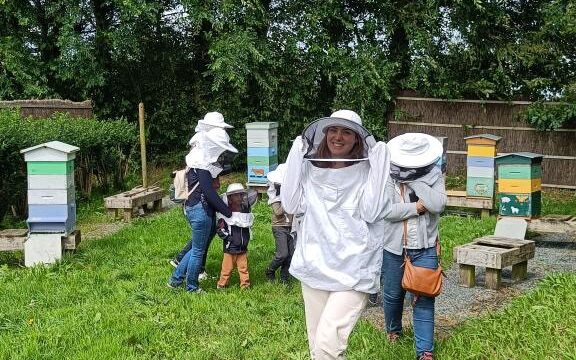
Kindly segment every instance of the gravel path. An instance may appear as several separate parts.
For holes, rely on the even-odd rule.
[[[536,287],[539,281],[552,272],[576,272],[576,239],[562,234],[545,234],[532,238],[536,243],[535,257],[528,262],[528,270],[527,279],[517,283],[511,283],[511,268],[502,270],[502,287],[498,290],[489,290],[484,287],[484,269],[477,267],[476,272],[476,287],[472,288],[459,287],[458,282],[459,277],[458,267],[455,263],[445,274],[449,277],[445,280],[443,293],[436,299],[436,330],[438,339],[448,336],[450,330],[469,318],[478,316],[490,311],[497,310],[503,306],[512,298],[521,294],[527,290]],[[383,329],[384,320],[382,308],[378,306],[368,308],[363,315],[378,328]],[[403,318],[405,326],[411,326],[411,308],[406,301]]]

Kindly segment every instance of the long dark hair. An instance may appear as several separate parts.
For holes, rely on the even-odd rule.
[[[354,132],[356,141],[354,145],[349,154],[349,159],[359,159],[364,157],[364,145],[358,133]],[[332,155],[328,147],[327,140],[326,134],[318,146],[318,148],[313,157],[323,159],[330,159]],[[333,162],[317,161],[312,161],[313,165],[317,167],[324,168],[329,168],[333,166]],[[349,166],[358,163],[356,162],[347,162],[345,166]],[[329,127],[327,127],[325,132],[327,132]]]

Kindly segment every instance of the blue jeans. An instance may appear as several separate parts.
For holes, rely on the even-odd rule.
[[[207,215],[201,203],[200,202],[190,207],[185,208],[186,215],[192,230],[191,237],[192,247],[182,259],[173,273],[170,279],[170,283],[174,286],[180,285],[185,277],[186,283],[186,289],[189,291],[195,291],[199,289],[198,277],[201,271],[203,258],[207,250],[207,245],[209,240],[213,222],[213,218]]]
[[[386,332],[402,333],[402,315],[404,300],[406,292],[401,285],[404,269],[402,266],[403,262],[403,255],[396,255],[384,249],[381,275],[381,279]],[[413,327],[417,357],[426,351],[433,352],[434,326],[434,312],[435,298],[422,296],[418,296],[416,301],[413,305]],[[434,269],[438,268],[438,259],[435,246],[427,249],[408,249],[407,253],[414,265]]]
[[[216,234],[216,225],[215,218],[213,218],[212,227],[211,229],[209,238],[206,245],[206,250],[203,257],[202,262],[200,273],[204,272],[205,270],[206,263],[208,250],[210,246],[211,242],[213,238]],[[179,262],[181,262],[185,255],[189,252],[192,247],[193,242],[191,238],[181,251],[176,257],[175,259]]]

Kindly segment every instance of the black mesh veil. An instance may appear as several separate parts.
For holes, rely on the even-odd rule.
[[[361,125],[353,121],[346,119],[334,117],[325,117],[314,121],[307,126],[303,131],[302,135],[302,139],[307,148],[304,158],[316,161],[322,161],[327,159],[318,156],[318,149],[326,134],[326,129],[332,126],[339,126],[349,128],[358,134],[363,144],[363,153],[361,158],[351,159],[337,159],[343,161],[351,161],[366,160],[368,157],[368,152],[371,147],[375,145],[376,141],[372,134],[365,128]]]

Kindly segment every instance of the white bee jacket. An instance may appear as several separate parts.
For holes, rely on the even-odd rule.
[[[286,211],[293,214],[303,213],[301,226],[298,232],[298,239],[290,268],[290,273],[311,288],[329,291],[344,291],[353,290],[369,293],[376,293],[380,286],[379,282],[382,257],[382,245],[381,236],[376,236],[375,232],[381,232],[383,222],[378,220],[382,211],[389,200],[383,191],[389,174],[390,157],[385,143],[379,142],[368,151],[368,159],[346,167],[337,169],[316,167],[309,161],[303,159],[305,152],[301,138],[296,137],[287,159],[287,168],[280,195],[282,203]]]

